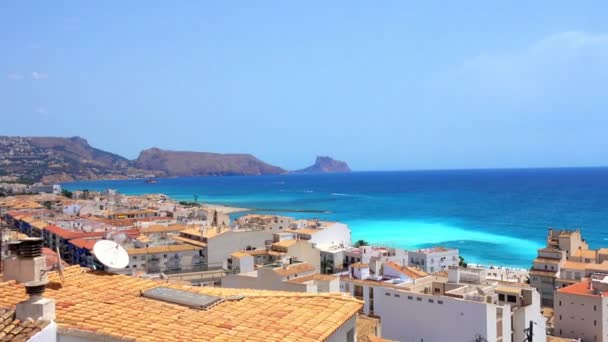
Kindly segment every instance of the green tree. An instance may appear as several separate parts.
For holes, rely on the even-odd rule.
[[[366,241],[361,239],[357,241],[356,241],[354,245],[356,247],[367,246],[370,244]]]
[[[467,262],[465,260],[462,256],[459,256],[459,266],[464,267],[462,268],[467,268],[468,266]]]
[[[66,189],[62,189],[62,190],[61,194],[65,197],[70,199],[73,198],[73,193],[70,191]]]

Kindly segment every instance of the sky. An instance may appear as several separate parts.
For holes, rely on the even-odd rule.
[[[381,170],[576,166],[608,166],[608,1],[192,1],[170,2],[142,1],[4,1],[0,2],[0,135],[51,136],[82,136],[93,146],[134,159],[145,148],[252,154],[265,161],[292,170],[310,165],[319,154],[347,161],[354,170]]]

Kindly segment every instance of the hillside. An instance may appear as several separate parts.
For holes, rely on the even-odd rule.
[[[325,156],[318,156],[315,162],[312,166],[299,170],[293,171],[293,173],[338,173],[351,172],[350,168],[346,162],[335,160],[329,157]]]
[[[120,156],[91,147],[85,139],[78,137],[67,138],[53,137],[10,137],[2,136],[0,140],[0,174],[17,176],[21,181],[37,181],[42,180],[50,182],[106,178],[109,179],[124,178],[138,171],[132,169],[130,160]]]
[[[146,170],[151,170],[161,171],[170,176],[182,176],[235,175],[254,175],[277,174],[286,173],[283,169],[263,162],[251,155],[247,154],[221,154],[201,152],[171,151],[162,150],[157,148],[151,148],[141,152],[138,158],[134,161],[134,165],[139,168]]]
[[[223,154],[203,152],[171,151],[154,148],[147,149],[141,152],[137,159],[130,160],[118,155],[92,147],[85,139],[78,137],[65,138],[61,137],[16,137],[0,136],[0,176],[7,175],[16,177],[21,182],[37,182],[54,183],[81,180],[140,178],[150,175],[163,176],[213,176],[287,174],[284,169],[266,163],[249,154]],[[327,157],[318,157],[314,165],[293,173],[311,173],[350,172],[347,163]]]

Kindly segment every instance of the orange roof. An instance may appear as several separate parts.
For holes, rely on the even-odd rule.
[[[60,328],[74,329],[101,334],[116,338],[132,339],[140,341],[299,341],[324,341],[348,320],[353,317],[362,306],[362,302],[343,294],[312,294],[304,293],[189,286],[88,270],[80,267],[69,267],[64,270],[65,279],[62,285],[54,271],[49,274],[50,282],[44,296],[56,300],[56,321]],[[206,310],[195,309],[141,296],[140,292],[161,286],[194,293],[224,297],[241,295],[243,299],[226,300]],[[0,306],[12,307],[27,298],[23,285],[10,281],[0,283]]]
[[[237,252],[233,252],[231,255],[231,257],[236,258],[240,258],[248,256],[250,256],[251,255],[246,252],[238,251]]]
[[[43,228],[46,230],[64,239],[69,240],[78,238],[93,237],[102,237],[104,234],[104,232],[86,232],[74,230],[68,230],[58,226],[54,225],[50,225]]]
[[[192,226],[181,224],[174,224],[166,226],[162,225],[153,225],[146,227],[141,227],[140,230],[142,234],[160,233],[165,232],[176,232],[181,231],[192,228]]]
[[[315,270],[314,266],[304,262],[305,263],[300,263],[288,265],[287,266],[286,268],[280,267],[274,268],[274,272],[282,276],[288,276],[295,275],[299,273],[303,273],[313,271]]]
[[[89,250],[93,250],[95,243],[99,240],[95,239],[90,239],[78,238],[80,239],[75,239],[69,240],[69,243],[79,248],[83,248]]]
[[[34,321],[30,320],[22,321],[16,318],[15,311],[14,309],[4,309],[0,309],[0,336],[2,337],[2,341],[30,341],[32,337],[46,327],[51,322],[45,321]]]
[[[557,290],[559,293],[579,295],[592,296],[599,296],[599,294],[595,294],[591,288],[590,290],[590,281],[586,280],[588,281],[583,281],[578,283],[561,288]],[[606,292],[604,292],[603,295],[606,295]]]
[[[208,245],[207,244],[201,241],[187,238],[182,236],[171,236],[172,239],[176,241],[182,242],[188,244],[200,247],[205,247]]]
[[[276,246],[277,246],[286,248],[291,246],[297,243],[297,240],[284,240],[282,241],[276,242],[271,245]]]
[[[178,252],[199,250],[199,247],[187,244],[181,244],[177,245],[168,245],[154,246],[142,248],[136,248],[128,249],[127,251],[129,255],[153,254],[164,253]]]
[[[308,281],[312,281],[316,280],[321,281],[329,281],[338,280],[339,278],[338,276],[327,274],[313,273],[315,274],[308,275],[290,280],[287,282],[294,283],[303,283]]]
[[[425,277],[429,275],[429,274],[419,269],[413,267],[403,266],[391,261],[384,263],[384,266],[387,266],[409,277],[409,278],[416,279]]]
[[[369,266],[369,264],[359,262],[357,263],[351,264],[351,267],[354,268],[368,268]]]

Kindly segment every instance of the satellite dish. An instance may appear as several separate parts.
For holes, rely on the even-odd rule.
[[[96,242],[93,248],[93,252],[98,260],[104,265],[110,268],[118,269],[127,267],[129,263],[129,258],[128,254],[124,248],[117,243],[113,241],[107,240],[100,240]]]

